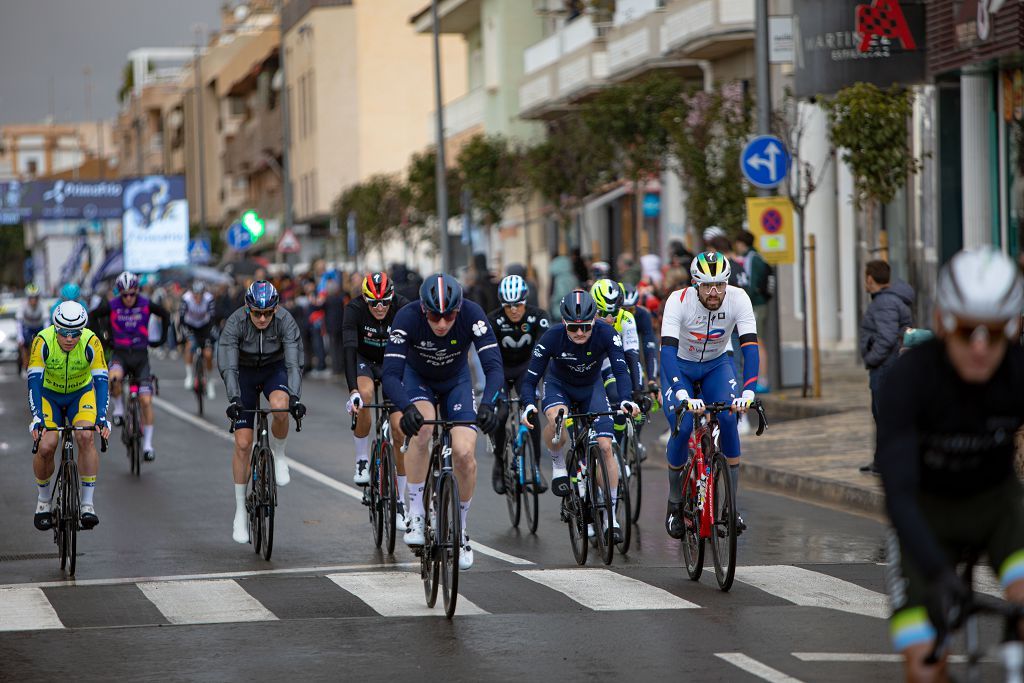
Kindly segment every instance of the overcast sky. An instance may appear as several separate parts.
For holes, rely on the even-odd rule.
[[[53,113],[58,122],[83,120],[87,118],[83,67],[91,66],[93,118],[114,118],[118,107],[116,98],[128,52],[139,47],[178,47],[194,45],[193,24],[204,23],[211,29],[218,28],[220,0],[0,0],[0,124],[36,122],[50,114],[50,83],[53,78]]]

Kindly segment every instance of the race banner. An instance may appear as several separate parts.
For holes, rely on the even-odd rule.
[[[172,266],[187,265],[189,261],[188,252],[189,238],[188,205],[185,196],[184,176],[147,176],[123,181],[123,239],[124,265],[127,270],[145,273]]]

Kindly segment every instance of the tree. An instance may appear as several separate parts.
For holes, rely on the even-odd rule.
[[[606,88],[582,108],[582,116],[594,139],[606,139],[613,149],[618,173],[633,183],[635,227],[640,249],[649,246],[646,234],[643,230],[643,218],[641,209],[640,184],[642,180],[661,171],[668,146],[668,134],[660,119],[664,112],[677,105],[683,86],[682,81],[674,75],[656,72],[647,78]]]
[[[407,188],[409,199],[411,225],[407,234],[410,245],[414,247],[435,236],[435,230],[437,219],[436,147],[432,146],[423,152],[415,154],[411,157],[407,171]],[[447,168],[446,183],[449,207],[458,206],[461,189],[461,179],[456,168]],[[440,231],[437,229],[436,244],[440,246]]]
[[[499,223],[509,202],[515,179],[514,156],[507,139],[499,135],[478,135],[470,139],[461,149],[456,160],[464,188],[470,190],[473,206],[481,211],[485,224],[489,226]]]
[[[712,92],[694,91],[680,97],[676,106],[662,114],[661,121],[669,136],[671,150],[678,164],[681,180],[687,194],[686,203],[688,221],[700,232],[714,224],[734,232],[742,225],[746,215],[747,185],[744,181],[740,163],[742,149],[753,130],[752,102],[739,83],[732,83]]]
[[[405,220],[409,203],[409,192],[395,176],[379,174],[370,177],[366,181],[349,187],[335,200],[334,210],[341,225],[345,224],[350,213],[355,213],[357,234],[359,238],[359,253],[365,253],[374,246],[382,250],[381,259],[384,260],[383,246]]]

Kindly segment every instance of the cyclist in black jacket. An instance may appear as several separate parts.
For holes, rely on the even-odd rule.
[[[494,331],[502,357],[506,384],[514,382],[518,392],[529,365],[534,346],[549,326],[547,314],[543,309],[528,304],[529,288],[524,278],[518,275],[508,275],[499,283],[498,296],[501,306],[488,314],[489,321]],[[505,442],[507,437],[505,430],[507,416],[503,410],[493,438],[494,450],[494,462],[492,474],[492,486],[499,495],[505,495],[505,485],[503,475]],[[534,484],[540,494],[548,488],[539,469],[540,443],[540,430],[532,430],[537,477]]]

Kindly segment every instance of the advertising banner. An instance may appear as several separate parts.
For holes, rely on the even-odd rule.
[[[189,261],[189,236],[188,207],[186,198],[184,176],[147,176],[123,181],[122,209],[124,265],[127,270],[146,273],[173,266],[187,265]]]

